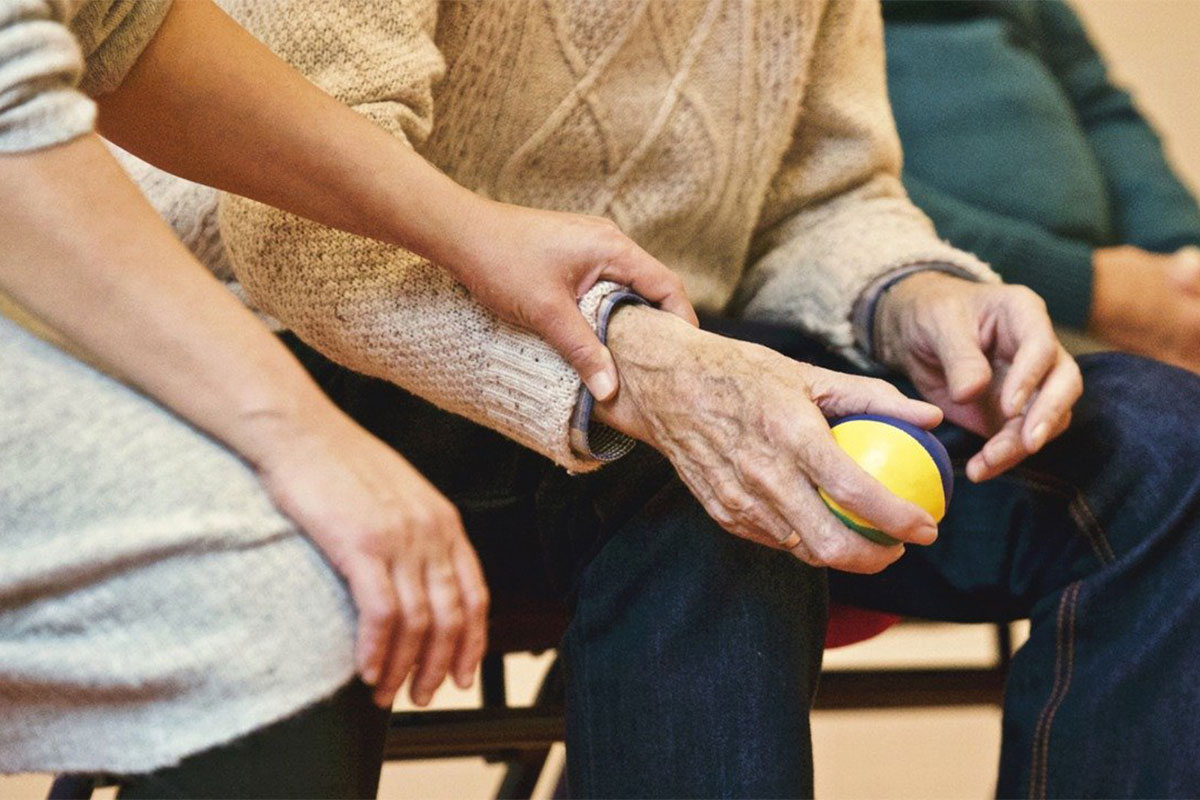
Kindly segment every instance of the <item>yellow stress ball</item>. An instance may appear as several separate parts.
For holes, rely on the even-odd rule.
[[[939,523],[944,516],[952,493],[953,477],[949,456],[943,445],[929,432],[899,419],[879,415],[863,414],[848,416],[837,421],[830,427],[834,440],[863,469],[899,497],[911,501],[925,510]],[[898,544],[897,540],[872,526],[866,521],[837,504],[822,488],[818,492],[827,506],[845,525],[873,541],[885,545]]]

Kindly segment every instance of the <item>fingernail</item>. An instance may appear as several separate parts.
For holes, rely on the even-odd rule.
[[[923,541],[927,540],[929,544],[936,540],[938,533],[936,526],[930,525],[920,527],[919,531],[920,537]]]
[[[1031,439],[1033,450],[1040,450],[1045,443],[1048,432],[1048,424],[1045,422],[1040,422],[1033,430],[1031,434]]]
[[[586,382],[589,389],[595,398],[599,401],[604,401],[609,399],[616,389],[616,384],[611,375],[607,370],[603,370],[592,375]]]
[[[1028,390],[1022,389],[1016,393],[1012,402],[1012,406],[1010,410],[1010,416],[1014,416],[1022,412],[1028,399]]]
[[[376,666],[371,666],[362,672],[362,681],[369,686],[374,686],[378,683],[379,677],[379,668]]]
[[[978,461],[973,459],[967,464],[966,470],[966,474],[969,480],[975,483],[978,483],[985,470],[985,466]]]

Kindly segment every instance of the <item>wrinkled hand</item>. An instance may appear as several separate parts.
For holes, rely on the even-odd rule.
[[[483,214],[473,221],[473,238],[463,262],[472,265],[451,270],[481,303],[506,320],[538,333],[577,371],[594,396],[605,400],[618,390],[618,374],[610,354],[578,309],[578,300],[601,279],[629,286],[650,302],[696,326],[697,320],[679,277],[625,236],[614,223],[605,218],[533,209],[488,201]]]
[[[1069,427],[1072,407],[1083,391],[1079,367],[1058,342],[1041,298],[1026,287],[975,283],[937,272],[922,272],[900,281],[882,298],[877,312],[876,333],[881,361],[906,373],[925,397],[940,407],[948,420],[989,439],[967,465],[967,478],[977,482],[997,476],[1038,450]]]
[[[625,385],[615,401],[598,408],[597,419],[653,445],[671,460],[679,475],[713,518],[731,533],[771,547],[786,549],[809,564],[859,572],[878,572],[903,554],[903,545],[883,547],[847,529],[825,506],[814,487],[820,485],[841,505],[901,541],[927,545],[936,538],[935,522],[926,511],[895,496],[855,464],[834,442],[825,418],[863,412],[892,415],[926,428],[939,423],[942,414],[934,406],[907,398],[885,381],[836,373],[792,360],[762,347],[695,330],[664,313],[643,307],[623,307],[610,321],[609,340]]]
[[[1200,248],[1185,247],[1173,254],[1152,253],[1133,246],[1121,246],[1095,250],[1093,255],[1094,281],[1092,307],[1088,332],[1125,350],[1162,360],[1200,374]]]
[[[279,431],[270,438],[277,444],[272,453],[257,464],[261,478],[278,507],[295,521],[346,579],[359,613],[355,662],[364,681],[375,687],[375,701],[389,708],[409,672],[413,673],[410,695],[417,705],[426,705],[449,671],[462,689],[470,685],[486,646],[486,626],[489,596],[480,567],[455,507],[396,452],[347,420],[337,419],[316,429]]]

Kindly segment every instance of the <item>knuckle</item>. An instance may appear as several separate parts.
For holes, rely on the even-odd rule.
[[[564,345],[561,349],[561,356],[571,364],[584,366],[586,370],[597,369],[603,366],[602,358],[598,340],[575,340]]]
[[[359,527],[348,536],[354,543],[355,549],[360,552],[374,555],[385,552],[388,548],[392,535],[390,528],[385,525],[372,524]]]
[[[390,625],[396,618],[398,614],[398,607],[394,598],[384,594],[377,594],[368,601],[361,610],[365,622],[373,627],[381,628]]]
[[[738,471],[744,483],[752,487],[761,488],[770,485],[775,479],[777,471],[774,465],[762,458],[743,456],[736,461]]]
[[[1044,310],[1046,306],[1044,299],[1036,292],[1027,286],[1023,285],[1011,285],[1008,287],[1011,295],[1019,302],[1032,310]]]
[[[610,218],[597,215],[590,215],[583,217],[599,230],[610,232],[620,232],[619,226]]]
[[[738,486],[723,482],[713,486],[717,501],[730,516],[736,519],[744,517],[752,508],[754,504],[753,499]]]
[[[456,635],[461,632],[465,625],[466,619],[464,614],[460,608],[452,608],[444,611],[436,616],[433,625],[433,631],[439,635]]]
[[[486,619],[490,606],[490,596],[486,590],[482,590],[464,599],[464,607],[467,615],[474,619]]]
[[[831,490],[827,488],[826,491],[838,497],[841,503],[857,508],[863,507],[868,499],[868,490],[859,481],[847,481],[836,477],[833,482],[835,488]]]
[[[809,549],[815,561],[817,566],[832,566],[837,565],[842,561],[845,548],[835,537],[824,537],[810,545]]]
[[[413,532],[424,535],[436,528],[437,513],[429,504],[419,504],[405,510],[401,528]]]
[[[462,529],[462,518],[460,513],[456,507],[448,501],[442,499],[434,504],[431,509],[435,525],[442,530],[452,529],[457,531]]]
[[[403,621],[403,626],[406,632],[416,635],[422,635],[428,631],[432,622],[431,617],[431,613],[427,605],[423,603],[410,609],[405,613]]]

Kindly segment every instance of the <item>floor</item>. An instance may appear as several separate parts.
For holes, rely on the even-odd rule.
[[[992,795],[999,744],[999,710],[989,707],[939,709],[817,712],[813,719],[817,795],[828,800],[866,798],[914,799],[959,798],[984,798]],[[865,643],[827,653],[826,664],[841,668],[986,664],[994,652],[990,628],[983,626],[934,625],[930,626],[903,626]],[[502,778],[502,766],[485,764],[480,758],[386,765],[379,797],[441,800],[490,797]],[[550,657],[514,656],[509,663],[510,695],[515,703],[529,702]],[[50,779],[46,775],[0,776],[0,799],[31,800],[45,797]],[[476,693],[445,687],[434,700],[438,708],[463,707],[478,701]],[[534,796],[547,799],[553,790],[555,775],[545,775]],[[562,764],[563,752],[561,746],[551,756],[553,766]],[[97,796],[111,797],[110,791]]]

